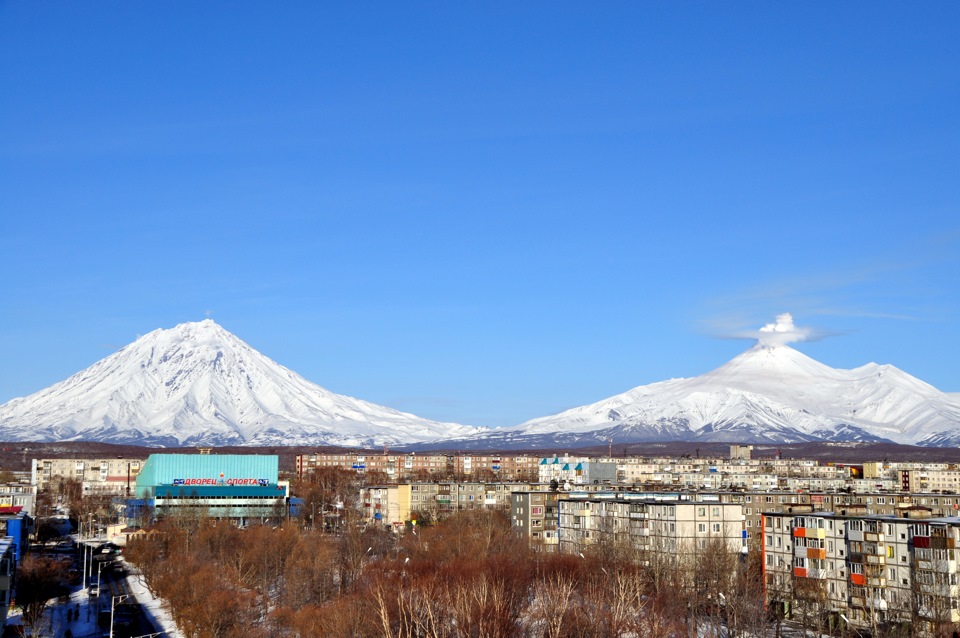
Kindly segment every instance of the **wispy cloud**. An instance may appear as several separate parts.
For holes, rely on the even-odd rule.
[[[812,266],[804,273],[763,281],[725,291],[704,301],[699,324],[701,331],[724,338],[741,338],[746,326],[754,326],[770,316],[787,309],[794,315],[811,319],[817,317],[834,317],[848,319],[936,322],[951,320],[958,310],[953,302],[955,292],[943,289],[944,273],[956,269],[960,231],[932,236],[914,246],[904,247],[900,253],[906,257],[849,264],[837,264],[833,269]],[[818,330],[820,336],[843,333]]]

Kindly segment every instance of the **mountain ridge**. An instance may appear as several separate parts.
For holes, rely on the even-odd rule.
[[[960,400],[892,366],[871,363],[849,370],[830,368],[785,344],[761,341],[716,369],[695,377],[673,379],[637,387],[597,402],[528,421],[519,425],[479,435],[480,445],[490,446],[496,442],[504,445],[541,444],[545,436],[577,445],[599,444],[612,439],[619,442],[683,440],[720,441],[751,443],[796,443],[808,441],[869,441],[941,446],[960,441]]]

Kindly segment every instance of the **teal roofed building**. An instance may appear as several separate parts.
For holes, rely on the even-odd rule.
[[[136,480],[136,496],[146,505],[153,508],[156,516],[202,516],[234,520],[240,524],[263,521],[285,515],[289,492],[289,483],[279,481],[279,458],[275,455],[153,454],[148,458]]]
[[[604,461],[599,461],[584,457],[574,458],[566,455],[563,457],[543,458],[539,465],[539,481],[545,483],[555,480],[564,485],[575,485],[616,483],[618,479],[616,462]]]

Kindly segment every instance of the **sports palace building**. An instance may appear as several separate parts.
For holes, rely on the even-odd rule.
[[[205,516],[223,519],[231,519],[242,525],[286,516],[289,502],[289,483],[278,481],[278,455],[215,455],[214,454],[151,454],[136,479],[136,496],[144,504],[154,508],[155,516]]]

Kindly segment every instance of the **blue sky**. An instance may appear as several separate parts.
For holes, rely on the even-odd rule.
[[[946,391],[960,391],[956,360],[960,347],[960,52],[958,3],[485,2],[481,3],[125,2],[0,2],[0,401],[32,393],[77,372],[148,331],[210,316],[269,357],[334,391],[439,419],[478,425],[508,425],[601,399],[641,384],[708,371],[749,346],[749,342],[718,338],[771,322],[779,312],[832,337],[795,347],[836,368],[889,362]]]

